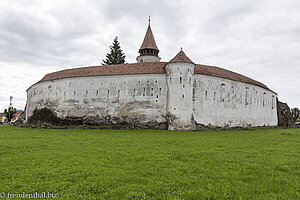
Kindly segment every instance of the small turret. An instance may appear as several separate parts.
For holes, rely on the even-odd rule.
[[[172,59],[168,62],[171,63],[177,63],[175,62],[189,63],[194,64],[186,55],[183,51],[181,47],[181,49],[180,52]]]
[[[157,46],[151,29],[150,24],[150,17],[149,19],[149,23],[146,34],[144,38],[144,40],[139,50],[140,55],[136,59],[138,63],[143,62],[160,62],[160,59],[162,59],[158,56],[159,50]]]

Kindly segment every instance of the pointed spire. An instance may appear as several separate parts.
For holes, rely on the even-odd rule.
[[[173,63],[180,62],[190,63],[194,64],[186,55],[183,51],[181,46],[181,49],[179,53],[171,60],[170,59],[169,63]]]
[[[144,38],[144,40],[139,50],[139,52],[144,49],[153,49],[159,52],[159,50],[157,46],[151,29],[150,24],[150,15],[149,17],[149,23],[148,28],[146,34]]]

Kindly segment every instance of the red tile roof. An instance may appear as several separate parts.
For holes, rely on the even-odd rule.
[[[173,59],[168,62],[170,63],[181,62],[190,63],[194,64],[186,55],[181,49],[180,51]]]
[[[19,116],[25,111],[17,111],[15,114],[15,116]]]
[[[224,69],[219,67],[202,65],[196,64],[194,71],[195,74],[200,74],[212,76],[237,81],[246,83],[262,87],[263,88],[270,90],[267,86],[259,82],[240,74]]]
[[[39,82],[49,81],[58,79],[78,77],[99,76],[119,75],[142,74],[165,74],[166,72],[164,68],[167,62],[143,62],[145,63],[122,64],[118,65],[98,66],[87,67],[68,69],[51,73],[44,76]],[[206,75],[223,78],[255,85],[269,90],[269,88],[263,84],[259,82],[237,73],[221,68],[212,66],[202,65],[196,64],[194,74],[201,74]]]
[[[16,117],[19,118],[19,116],[25,111],[17,111],[14,116],[15,119]],[[4,113],[0,113],[0,117],[5,117],[5,114]]]
[[[151,28],[149,23],[148,28],[146,34],[144,38],[144,40],[141,47],[140,47],[139,51],[141,51],[143,49],[154,49],[158,51],[159,51],[159,50],[156,44]]]
[[[98,76],[117,75],[140,74],[165,74],[165,72],[164,67],[166,63],[162,62],[144,62],[144,63],[122,64],[117,65],[95,66],[78,68],[68,69],[51,73],[44,76],[39,82],[43,82],[45,81],[66,78],[79,77]]]

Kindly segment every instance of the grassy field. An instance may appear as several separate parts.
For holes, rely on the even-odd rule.
[[[300,199],[300,129],[271,129],[244,131],[176,132],[149,130],[54,130],[19,128],[11,126],[0,126],[0,194],[27,194],[49,192],[57,195],[57,199]]]

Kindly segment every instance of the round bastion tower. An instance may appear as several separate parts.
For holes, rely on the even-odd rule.
[[[154,39],[154,38],[150,25],[150,20],[149,18],[149,23],[144,40],[139,50],[140,55],[136,58],[136,59],[138,63],[149,62],[160,62],[160,59],[162,59],[158,56],[159,50]]]
[[[173,59],[169,61],[165,67],[166,72],[167,92],[167,110],[168,130],[195,130],[196,127],[193,115],[193,93],[194,75],[194,71],[195,65],[185,54],[182,49]]]

